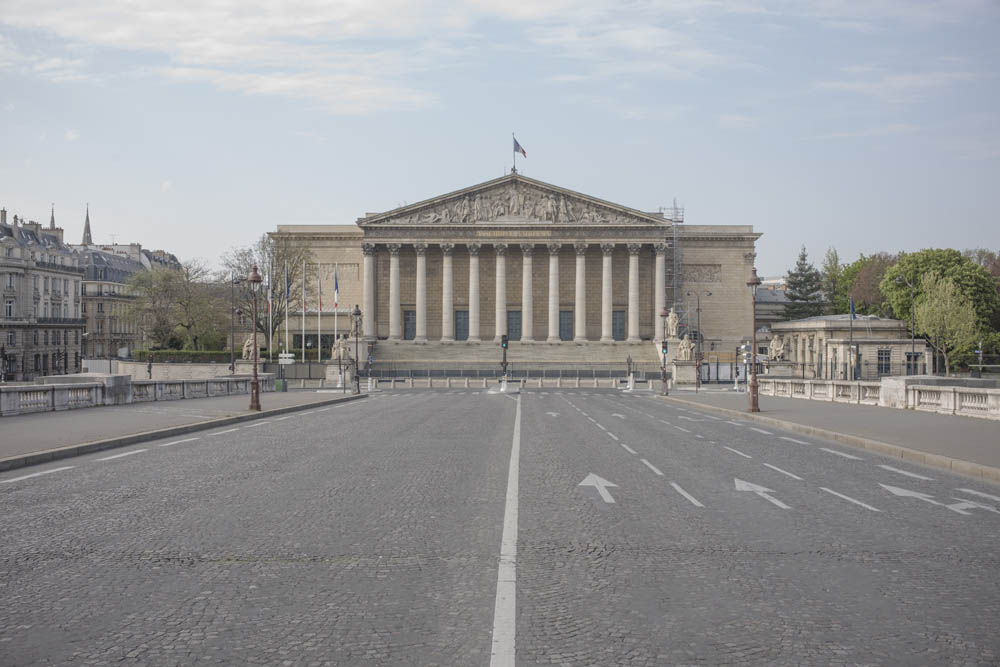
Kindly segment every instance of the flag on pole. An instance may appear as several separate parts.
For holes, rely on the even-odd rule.
[[[318,306],[318,310],[322,312],[322,300],[321,279],[320,266],[321,265],[317,264],[317,288]]]
[[[851,318],[849,319],[853,320],[856,319],[855,306],[853,296],[851,296],[850,299],[850,314]]]
[[[339,292],[338,273],[335,265],[335,269],[334,282],[335,280],[334,289],[334,309],[338,308],[339,304]]]
[[[526,159],[526,152],[516,139],[517,138],[513,138],[513,149],[515,153],[521,153]]]
[[[285,292],[286,300],[286,305],[288,300],[290,297],[290,280],[287,261],[285,263],[285,278],[286,294]]]

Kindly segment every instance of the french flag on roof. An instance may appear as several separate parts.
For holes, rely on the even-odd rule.
[[[526,158],[526,152],[516,139],[517,138],[513,138],[513,149],[515,153],[521,153]]]

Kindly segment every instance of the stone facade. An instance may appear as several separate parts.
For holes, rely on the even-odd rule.
[[[705,340],[730,348],[748,336],[753,327],[751,298],[747,286],[757,235],[750,226],[696,226],[611,203],[512,173],[501,178],[384,213],[366,215],[353,226],[281,226],[271,235],[309,246],[316,264],[307,267],[306,336],[317,333],[316,263],[324,275],[322,332],[333,333],[332,274],[337,265],[342,316],[359,304],[363,312],[363,335],[367,340],[410,341],[414,343],[495,342],[505,333],[524,343],[639,343],[662,338],[662,309],[678,303],[689,289],[713,294],[702,298],[701,322]],[[301,335],[302,313],[291,313],[290,327]],[[676,271],[681,277],[676,291],[669,279]],[[692,297],[686,328],[694,325]],[[341,318],[341,332],[350,326]],[[508,330],[508,322],[522,331]]]

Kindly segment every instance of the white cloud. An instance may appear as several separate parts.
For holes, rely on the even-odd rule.
[[[160,189],[162,193],[166,193],[172,191],[172,185],[171,181],[167,180],[163,180],[160,185]]]
[[[893,73],[865,79],[861,79],[819,82],[813,85],[819,90],[854,93],[874,97],[886,102],[898,104],[912,102],[947,87],[979,78],[977,73],[966,71],[930,71],[928,72]]]
[[[70,142],[74,141],[80,137],[77,131],[72,129],[67,129],[64,134],[65,141]]]

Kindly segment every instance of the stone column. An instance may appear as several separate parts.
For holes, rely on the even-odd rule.
[[[363,268],[364,276],[362,306],[364,310],[362,324],[364,338],[375,338],[376,295],[375,286],[375,244],[365,243],[362,246],[363,254]]]
[[[444,243],[440,245],[443,257],[442,268],[442,342],[454,342],[454,309],[453,286],[453,257],[454,243]]]
[[[427,343],[427,317],[426,284],[426,259],[427,243],[417,243],[413,245],[416,253],[416,326],[414,343]]]
[[[639,332],[639,312],[638,308],[639,294],[639,253],[641,249],[641,244],[628,244],[629,260],[628,303],[628,324],[627,341],[632,342],[636,342],[640,341]]]
[[[588,244],[579,242],[573,245],[576,253],[575,292],[574,325],[574,341],[586,341],[586,267],[585,263]]]
[[[506,270],[505,257],[508,246],[504,243],[494,244],[496,265],[495,280],[495,340],[499,343],[502,335],[507,333],[506,275]]]
[[[549,243],[547,247],[549,254],[549,278],[548,301],[548,331],[547,342],[560,342],[559,333],[559,254],[561,250],[561,243]]]
[[[390,287],[389,310],[389,340],[399,341],[402,337],[401,314],[400,275],[399,259],[401,244],[388,244],[388,249],[390,253]]]
[[[477,243],[467,244],[469,255],[469,324],[469,341],[480,341],[480,290],[479,267],[479,254],[481,245]]]
[[[533,292],[533,255],[534,245],[521,244],[522,256],[522,294],[521,298],[522,320],[522,330],[521,343],[533,342],[533,304],[532,300]]]
[[[655,255],[654,311],[653,315],[655,326],[655,341],[662,341],[665,335],[664,328],[664,319],[661,315],[661,311],[665,308],[665,253],[667,246],[665,243],[659,243],[654,245]]]
[[[612,255],[614,248],[614,244],[607,243],[601,245],[602,255],[602,323],[601,342],[613,342],[612,329]]]

